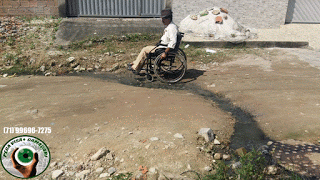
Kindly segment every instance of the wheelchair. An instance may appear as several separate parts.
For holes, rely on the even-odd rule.
[[[161,59],[161,55],[165,50],[165,48],[158,48],[158,46],[162,44],[158,43],[156,47],[152,50],[156,49],[154,53],[149,53],[147,58],[144,61],[145,63],[146,79],[151,82],[154,81],[154,76],[156,76],[161,82],[168,83],[175,83],[181,80],[185,74],[185,73],[187,69],[187,59],[185,54],[182,49],[179,48],[181,41],[181,40],[184,35],[185,34],[179,32],[177,36],[177,42],[175,48],[170,51],[165,59]]]

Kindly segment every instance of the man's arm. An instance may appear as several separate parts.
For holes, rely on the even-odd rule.
[[[171,49],[174,49],[177,41],[177,35],[178,31],[177,28],[173,27],[172,28],[168,28],[168,32],[169,40],[170,40],[168,46],[168,48],[166,48],[165,53],[162,54],[162,58],[166,58],[167,55]]]

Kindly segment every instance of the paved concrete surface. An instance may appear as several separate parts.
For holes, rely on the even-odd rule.
[[[60,45],[67,45],[73,42],[78,41],[85,40],[89,38],[101,38],[106,37],[112,35],[123,35],[135,33],[162,33],[164,28],[163,23],[162,25],[161,19],[157,18],[124,18],[126,19],[120,18],[67,18],[62,21],[58,31],[56,35],[56,43]]]
[[[257,29],[258,34],[258,38],[245,41],[247,47],[277,47],[290,48],[305,47],[307,42],[309,43],[309,47],[316,50],[320,49],[320,36],[318,35],[320,31],[320,24],[286,24],[288,25],[283,25],[278,29]],[[193,37],[187,36],[182,40],[188,43],[194,44],[196,41],[198,45],[205,45],[211,47],[217,47],[222,46],[221,43],[224,44],[225,42],[214,41],[213,38],[205,37]]]

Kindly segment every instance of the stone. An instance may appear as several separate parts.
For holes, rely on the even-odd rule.
[[[93,70],[93,68],[88,68],[87,70],[88,72],[92,72]]]
[[[42,72],[43,72],[47,69],[46,68],[44,65],[42,66],[38,69]]]
[[[51,76],[52,74],[53,73],[49,72],[44,75],[46,76]]]
[[[242,162],[237,162],[233,164],[232,163],[232,168],[235,169],[236,169],[240,168],[242,164],[240,163]]]
[[[196,15],[190,15],[190,18],[193,20],[197,20],[198,18],[198,16]]]
[[[224,13],[228,14],[228,10],[223,8],[220,8],[220,11]]]
[[[84,170],[78,173],[76,173],[76,177],[82,179],[84,179],[89,173],[90,175],[90,170]]]
[[[214,140],[214,135],[213,131],[209,128],[202,128],[201,130],[200,128],[199,135],[200,135],[204,137],[206,142],[212,142],[210,141]]]
[[[53,178],[51,179],[56,179],[63,175],[65,173],[61,170],[56,170],[54,172],[53,170],[51,177]]]
[[[174,136],[175,138],[182,139],[184,138],[182,134],[178,133],[177,132]]]
[[[109,160],[113,160],[114,159],[114,155],[112,153],[108,153],[106,156],[106,159]]]
[[[57,162],[53,162],[51,163],[50,164],[51,169],[52,168],[56,166],[57,164]]]
[[[213,169],[209,166],[206,166],[204,169],[205,171],[209,172]]]
[[[99,160],[100,158],[104,156],[109,152],[111,151],[108,151],[106,147],[104,147],[100,149],[92,156],[91,157],[90,159],[93,161]]]
[[[79,65],[78,65],[73,69],[76,71],[80,70],[81,66]]]
[[[223,157],[222,153],[215,153],[214,155],[214,159],[217,160],[218,160],[222,159],[222,155]]]
[[[154,137],[150,138],[150,141],[158,141],[160,139],[157,137]]]
[[[247,150],[243,147],[240,148],[235,151],[235,154],[241,157],[247,154]]]
[[[231,160],[231,155],[223,154],[222,158],[223,160],[227,160],[227,161]]]
[[[266,144],[269,146],[270,146],[274,143],[271,141],[270,141]]]
[[[7,77],[9,75],[7,74],[3,74],[3,77]]]
[[[116,168],[112,167],[111,166],[108,170],[108,173],[111,175],[115,173],[116,172]]]
[[[159,178],[159,173],[156,168],[152,167],[151,169],[150,167],[148,174],[147,175],[148,179],[155,179],[155,180]]]
[[[278,173],[278,169],[275,165],[271,165],[267,167],[267,174],[272,175],[276,175]]]
[[[220,145],[221,144],[220,141],[219,141],[216,139],[214,139],[214,143],[213,141],[214,145]]]
[[[98,173],[102,173],[104,169],[103,167],[98,167],[100,168],[97,168],[95,172]]]
[[[103,173],[101,174],[100,174],[99,178],[103,178],[110,177],[110,174],[108,173]]]
[[[216,23],[221,24],[223,23],[223,18],[221,16],[217,16],[215,20]]]
[[[69,57],[66,61],[69,63],[73,63],[75,61],[75,57]]]
[[[220,14],[220,10],[219,9],[215,9],[211,12],[215,15],[219,15]]]

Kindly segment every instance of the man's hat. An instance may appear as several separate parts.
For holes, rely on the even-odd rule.
[[[167,18],[171,16],[172,18],[172,13],[171,9],[165,9],[161,11],[161,18]]]

